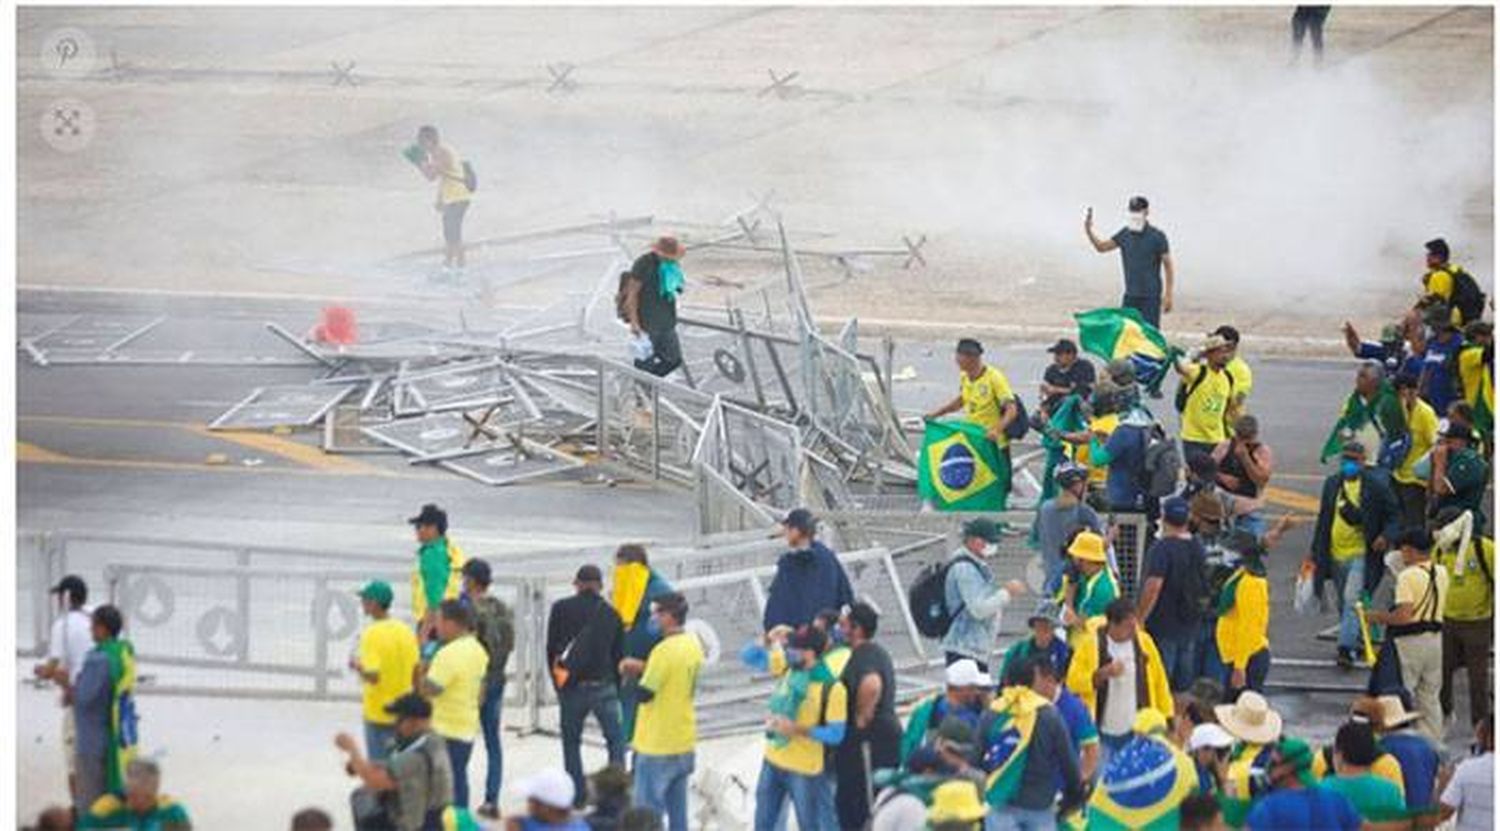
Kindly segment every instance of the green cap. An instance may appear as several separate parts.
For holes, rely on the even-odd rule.
[[[1273,763],[1290,765],[1294,771],[1301,772],[1310,770],[1313,764],[1313,751],[1307,742],[1299,738],[1284,735],[1276,746]]]
[[[999,526],[989,518],[979,517],[963,524],[962,533],[965,538],[979,538],[992,543],[999,542],[1001,538],[1001,531]]]
[[[393,589],[387,582],[380,580],[372,580],[363,587],[358,593],[359,598],[377,603],[385,608],[389,608],[393,601]]]

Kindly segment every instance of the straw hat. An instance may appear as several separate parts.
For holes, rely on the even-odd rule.
[[[1407,710],[1401,697],[1394,695],[1379,696],[1372,701],[1366,700],[1360,709],[1370,717],[1376,728],[1384,730],[1392,730],[1419,719],[1421,714]]]
[[[1235,703],[1216,706],[1215,713],[1221,726],[1237,739],[1256,744],[1268,744],[1276,740],[1280,734],[1282,726],[1281,716],[1272,709],[1264,697],[1253,691],[1246,691],[1241,694]]]
[[[975,822],[984,818],[988,812],[988,807],[980,801],[978,789],[972,782],[965,780],[953,780],[944,783],[933,790],[931,805],[928,811],[928,821],[933,824],[945,822]]]
[[[1107,563],[1104,537],[1091,532],[1085,531],[1077,535],[1068,550],[1069,555],[1088,562]]]

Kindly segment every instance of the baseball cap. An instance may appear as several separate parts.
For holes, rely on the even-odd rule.
[[[1445,239],[1441,238],[1435,238],[1426,242],[1424,247],[1428,253],[1442,257],[1446,259],[1450,256],[1450,249]]]
[[[1130,198],[1128,205],[1129,211],[1140,211],[1149,209],[1149,202],[1145,196],[1137,195]]]
[[[1001,538],[1001,532],[999,526],[993,521],[983,516],[966,522],[962,527],[962,534],[964,538],[979,538],[989,542],[998,542]]]
[[[385,608],[389,608],[393,601],[393,590],[389,583],[381,580],[372,580],[359,590],[358,594],[360,598],[374,602]]]
[[[1163,501],[1161,506],[1163,519],[1168,523],[1175,526],[1184,526],[1189,520],[1189,503],[1179,496],[1172,496]]]
[[[1078,349],[1077,345],[1071,340],[1066,338],[1061,338],[1053,346],[1049,347],[1046,351],[1053,354],[1060,353],[1077,353]]]
[[[782,525],[786,527],[795,529],[810,534],[816,532],[817,520],[810,510],[806,508],[796,508],[789,512],[783,520]]]
[[[523,779],[517,783],[517,789],[526,800],[532,800],[552,808],[565,809],[572,809],[575,793],[574,781],[564,771],[553,768],[544,770]]]
[[[71,597],[82,598],[87,596],[87,585],[78,575],[67,575],[48,591],[52,594],[66,594]]]
[[[418,515],[409,519],[408,523],[415,526],[432,525],[442,530],[447,529],[448,519],[447,514],[435,504],[430,503],[422,506]]]
[[[430,718],[432,714],[432,706],[430,702],[416,693],[406,693],[385,706],[385,712],[400,718]]]
[[[580,566],[575,575],[575,583],[602,583],[603,579],[602,572],[597,566],[590,564]]]
[[[971,659],[961,659],[948,666],[945,671],[945,685],[952,687],[988,687],[992,686],[991,680],[988,675],[980,670],[977,663]]]
[[[1209,722],[1195,726],[1190,735],[1188,750],[1192,752],[1204,748],[1226,749],[1232,746],[1235,741],[1234,737],[1217,724]]]
[[[467,561],[462,568],[463,576],[471,579],[482,585],[489,585],[492,581],[492,574],[490,565],[484,560],[476,558]]]

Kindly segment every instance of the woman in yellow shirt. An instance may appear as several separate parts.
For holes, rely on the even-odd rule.
[[[451,274],[461,271],[465,265],[462,231],[463,220],[473,195],[465,163],[454,149],[440,141],[438,130],[433,126],[427,125],[418,129],[417,142],[426,157],[418,164],[424,176],[430,181],[438,180],[439,186],[434,208],[441,214],[445,244],[444,271]]]

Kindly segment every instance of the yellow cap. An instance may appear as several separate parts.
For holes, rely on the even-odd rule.
[[[1098,534],[1087,531],[1083,531],[1077,535],[1068,550],[1069,555],[1085,561],[1103,563],[1107,562],[1104,538]]]
[[[944,783],[933,790],[931,805],[928,811],[929,823],[951,822],[955,821],[972,822],[983,819],[988,812],[988,807],[981,802],[978,790],[972,782],[964,780],[955,780]]]

